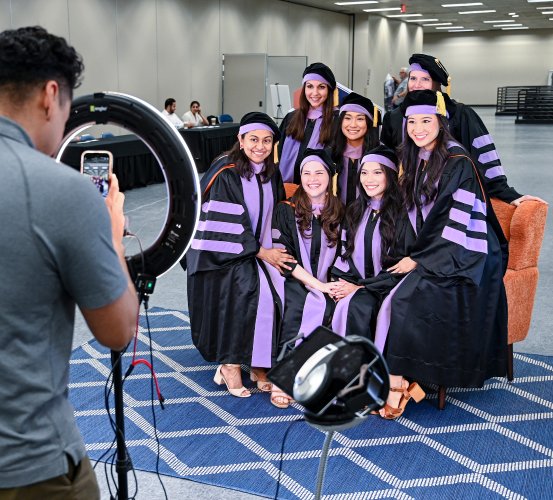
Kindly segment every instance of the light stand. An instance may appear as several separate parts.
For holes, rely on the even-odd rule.
[[[279,90],[279,82],[275,83],[277,100],[277,110],[275,119],[277,120],[285,118],[282,112],[282,107]]]

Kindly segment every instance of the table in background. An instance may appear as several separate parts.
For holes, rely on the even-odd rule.
[[[104,139],[100,139],[75,143],[71,143],[64,152],[61,161],[79,170],[81,154],[87,150],[106,150],[111,151],[114,157],[114,172],[117,176],[122,191],[164,181],[164,176],[154,156],[144,142],[135,135],[123,135]],[[236,141],[239,128],[239,124],[222,124],[218,126],[200,127],[189,129],[184,129],[179,131],[183,137],[194,159],[198,172],[204,172],[209,166],[213,159],[221,153],[231,148]]]

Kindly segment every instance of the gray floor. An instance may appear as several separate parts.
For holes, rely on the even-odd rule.
[[[553,127],[549,125],[515,125],[513,117],[505,116],[495,117],[493,108],[476,108],[494,138],[496,146],[500,154],[510,184],[523,194],[532,194],[553,202],[550,195],[553,177],[553,170],[550,164],[553,157]],[[521,352],[553,355],[553,316],[549,301],[553,294],[553,261],[550,257],[553,246],[553,230],[549,216],[539,264],[540,276],[530,333],[525,341],[515,344],[515,351]],[[165,184],[146,187],[126,192],[126,211],[130,219],[130,229],[140,237],[145,248],[154,241],[164,221],[166,206]],[[197,499],[247,500],[260,497],[174,478],[162,477],[170,499],[192,498]],[[185,274],[178,265],[159,279],[155,291],[150,300],[150,305],[172,309],[187,309]],[[154,499],[163,498],[162,490],[154,474],[138,472],[139,488],[138,499]],[[79,317],[75,329],[74,347],[90,340],[91,336],[81,317]],[[109,498],[102,471],[98,475],[102,489],[102,498]],[[129,255],[136,251],[136,244],[131,242],[128,248]]]

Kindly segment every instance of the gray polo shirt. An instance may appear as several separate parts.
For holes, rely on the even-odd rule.
[[[67,473],[66,453],[77,463],[85,456],[85,449],[74,420],[73,409],[67,399],[67,388],[74,321],[75,303],[84,308],[97,308],[110,304],[124,293],[127,282],[112,245],[110,221],[104,201],[90,181],[69,167],[60,164],[36,150],[24,130],[8,119],[0,117],[0,371],[2,378],[0,389],[0,488],[24,486]]]

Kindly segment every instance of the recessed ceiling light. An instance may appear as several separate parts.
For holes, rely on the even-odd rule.
[[[450,26],[454,23],[450,22],[444,22],[440,23],[425,24],[422,26],[428,26],[426,27],[435,26]]]
[[[521,30],[530,29],[527,27],[504,27],[500,29],[503,30]]]
[[[434,29],[464,29],[464,27],[463,26],[459,26],[455,27],[451,26],[452,27],[437,27]]]
[[[511,24],[507,26],[503,24],[498,24],[500,25],[493,25],[493,27],[500,27],[505,28],[503,27],[508,27],[523,26],[523,24]]]
[[[401,17],[422,17],[422,14],[394,14],[392,15],[387,15],[386,17],[392,18]]]
[[[438,21],[438,19],[408,19],[407,22],[429,22]],[[390,17],[389,15],[388,17]]]
[[[376,0],[370,0],[366,1],[357,1],[339,2],[335,2],[335,5],[345,6],[348,5],[356,5],[367,4],[371,4],[380,3]]]
[[[381,8],[367,9],[363,9],[364,12],[373,12],[392,11],[400,11],[401,9],[401,7],[396,7],[392,8]]]
[[[482,22],[484,23],[510,23],[515,22],[514,20],[510,19],[508,20],[494,20],[496,21],[486,20]]]
[[[495,10],[479,10],[477,11],[461,11],[457,13],[462,14],[469,14],[486,13],[494,13],[497,11]]]
[[[455,7],[474,6],[480,6],[484,4],[480,2],[477,3],[465,3],[447,4],[442,4],[442,7]]]

